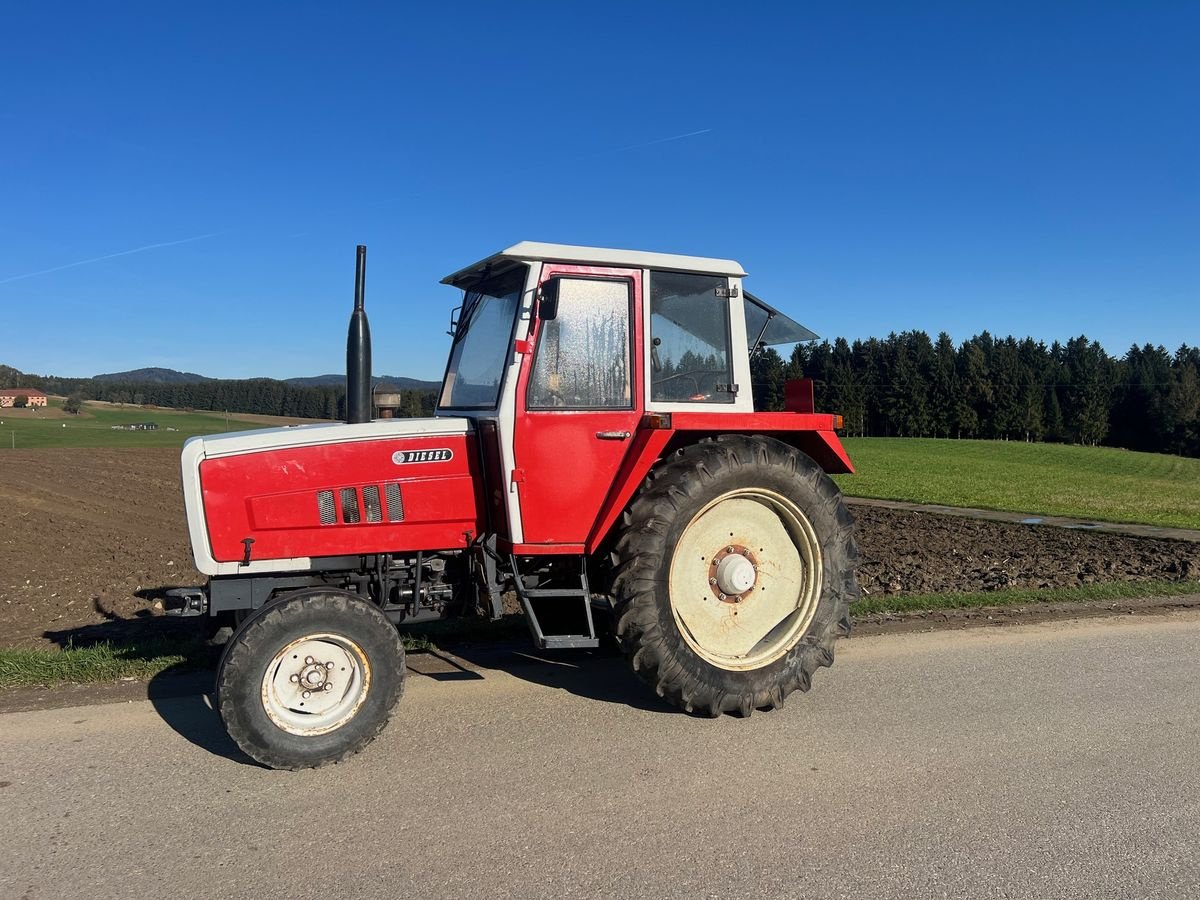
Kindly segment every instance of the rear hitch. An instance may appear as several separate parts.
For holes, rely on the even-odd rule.
[[[164,613],[169,616],[182,617],[192,617],[205,615],[208,611],[208,598],[204,590],[198,587],[184,587],[172,589],[166,592],[163,601]]]

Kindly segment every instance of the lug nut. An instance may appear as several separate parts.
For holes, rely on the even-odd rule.
[[[325,668],[328,670],[332,670],[334,667],[334,661],[330,661],[325,664]]]
[[[727,598],[726,594],[722,592],[718,594],[720,601],[725,601]]]
[[[302,698],[306,699],[310,698],[311,694],[311,692],[306,690],[302,694]]]
[[[311,665],[315,662],[314,661],[313,657],[309,656],[306,656],[305,660],[305,664],[307,665]]]
[[[292,674],[290,677],[290,681],[299,683],[299,675],[297,674]]]
[[[332,684],[328,682],[324,685],[323,690],[327,692],[331,690],[332,690]]]
[[[710,577],[709,580],[710,585],[714,585],[717,583],[717,579],[714,577]]]

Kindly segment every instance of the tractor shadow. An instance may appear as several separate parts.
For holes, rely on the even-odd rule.
[[[188,742],[209,753],[246,766],[263,768],[260,764],[244,754],[228,735],[215,709],[212,694],[213,672],[193,672],[186,674],[173,674],[169,669],[150,680],[147,689],[148,698],[165,724]]]
[[[485,644],[453,645],[443,650],[409,654],[409,675],[418,674],[437,680],[467,681],[485,679],[489,670],[502,672],[529,683],[564,691],[589,700],[615,704],[638,710],[668,714],[686,714],[658,697],[634,675],[625,659],[616,649],[603,646],[594,650],[536,650],[528,641]],[[422,657],[431,657],[438,661],[431,669]]]
[[[244,754],[228,736],[213,705],[211,696],[215,667],[222,649],[205,640],[194,619],[177,619],[140,610],[132,616],[122,617],[96,604],[96,611],[106,618],[103,622],[66,629],[44,631],[43,636],[60,647],[78,649],[107,645],[115,658],[128,663],[149,663],[167,656],[181,657],[181,661],[160,670],[145,684],[144,694],[166,725],[189,742],[212,754],[243,764],[258,767],[257,763]],[[127,693],[136,685],[97,684],[97,696],[107,696],[109,688],[126,687],[119,699],[139,699]],[[139,593],[151,597],[168,587]]]

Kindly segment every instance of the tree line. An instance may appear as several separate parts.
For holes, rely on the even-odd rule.
[[[817,409],[843,414],[847,435],[1007,439],[1108,445],[1140,450],[1200,457],[1200,348],[1183,345],[1172,354],[1161,346],[1134,345],[1120,359],[1109,355],[1098,343],[1083,336],[1049,345],[1029,339],[997,338],[985,332],[956,345],[944,331],[935,341],[921,330],[850,342],[844,339],[797,345],[786,361],[770,347],[754,355],[751,365],[757,404],[763,409],[783,409],[784,381],[805,376],[814,379]]]
[[[84,399],[126,404],[318,419],[344,420],[346,412],[346,391],[344,385],[299,386],[271,379],[213,380],[199,382],[169,383],[69,378],[25,374],[6,366],[0,366],[0,381],[11,382],[13,387],[36,387],[48,393]],[[401,406],[396,415],[414,417],[433,415],[435,392],[412,389],[401,389]]]

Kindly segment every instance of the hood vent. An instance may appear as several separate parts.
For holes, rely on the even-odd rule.
[[[400,485],[394,482],[383,485],[383,497],[379,485],[367,485],[362,488],[361,508],[359,501],[359,489],[354,487],[341,488],[336,493],[332,490],[321,490],[316,493],[320,525],[338,525],[338,498],[341,506],[341,522],[345,524],[357,524],[363,521],[364,512],[366,523],[382,523],[386,513],[386,521],[394,523],[404,521],[404,508]]]

